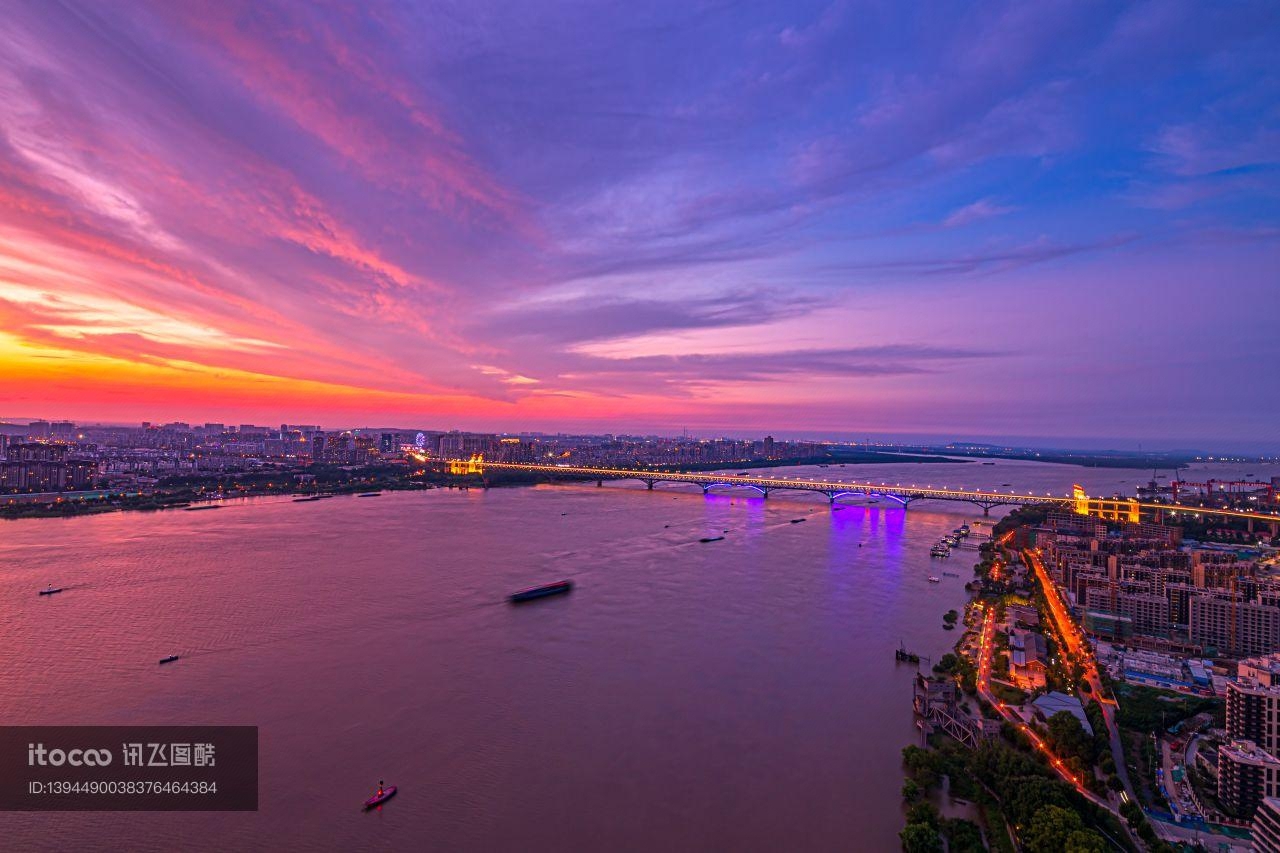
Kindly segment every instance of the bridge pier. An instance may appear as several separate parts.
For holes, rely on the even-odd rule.
[[[644,481],[648,490],[654,490],[655,481],[650,479],[643,480]]]
[[[597,487],[602,487],[603,485],[603,480],[598,478],[597,483]]]

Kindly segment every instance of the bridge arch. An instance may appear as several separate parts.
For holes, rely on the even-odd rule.
[[[746,484],[733,483],[713,482],[711,483],[699,484],[702,488],[703,493],[707,494],[711,488],[719,487],[734,488],[748,488],[756,491],[764,497],[767,497],[770,490],[770,488],[748,483]],[[680,483],[685,481],[676,481]]]
[[[901,496],[890,492],[849,490],[833,491],[825,492],[829,499],[830,503],[834,504],[839,497],[858,497],[893,500],[905,508],[911,502],[912,498]]]

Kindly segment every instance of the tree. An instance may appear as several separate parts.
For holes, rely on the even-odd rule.
[[[1048,719],[1048,739],[1055,752],[1064,757],[1078,757],[1083,765],[1090,766],[1094,763],[1094,743],[1092,737],[1086,733],[1079,720],[1071,712],[1063,710],[1055,713]]]
[[[920,802],[911,806],[907,812],[907,823],[912,824],[921,824],[929,826],[936,832],[940,825],[940,815],[937,808],[930,802]]]
[[[1033,777],[1015,777],[1010,779],[1007,785],[1008,791],[997,790],[1005,799],[1008,812],[1015,824],[1026,825],[1045,807],[1065,809],[1069,808],[1070,804],[1063,784],[1054,780],[1039,776]]]
[[[1065,850],[1068,839],[1075,833],[1080,832],[1084,827],[1078,814],[1065,808],[1049,805],[1036,812],[1021,834],[1021,840],[1029,853],[1061,853]]]
[[[971,821],[962,819],[948,819],[943,822],[942,831],[946,838],[949,853],[985,853],[981,830],[977,825]]]
[[[910,823],[899,833],[903,849],[908,853],[941,853],[943,848],[937,829],[926,824],[916,823]]]
[[[904,781],[902,789],[902,795],[904,800],[910,803],[913,803],[919,800],[922,794],[920,786],[913,779],[909,778]]]
[[[909,775],[923,788],[927,790],[938,784],[940,775],[940,759],[932,752],[910,744],[902,750],[903,762]]]
[[[1109,853],[1110,848],[1103,837],[1096,832],[1085,829],[1071,833],[1066,839],[1062,849],[1064,853]]]

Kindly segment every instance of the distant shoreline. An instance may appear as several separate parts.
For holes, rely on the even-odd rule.
[[[960,456],[963,460],[952,459],[944,461],[962,461],[1003,459],[1013,461],[1028,461],[1070,465],[1087,468],[1127,469],[1178,471],[1189,467],[1194,460],[1182,457],[1164,457],[1136,454],[1109,454],[1105,453],[1079,454],[1066,451],[1033,451],[1029,450],[989,451],[940,450],[920,449],[912,452],[921,456]],[[928,461],[943,461],[939,458]]]

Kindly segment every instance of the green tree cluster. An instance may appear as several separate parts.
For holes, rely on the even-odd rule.
[[[941,837],[941,819],[936,807],[925,801],[909,807],[907,815],[907,824],[900,833],[903,849],[909,853],[941,853],[943,847]]]

